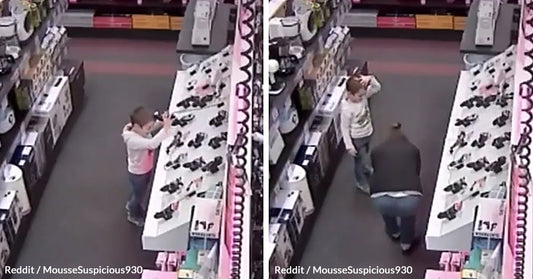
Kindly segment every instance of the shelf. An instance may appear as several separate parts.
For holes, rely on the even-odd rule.
[[[29,59],[36,49],[40,48],[40,45],[43,37],[44,37],[49,26],[54,26],[59,18],[57,14],[61,12],[62,8],[56,6],[50,12],[48,16],[37,30],[26,42],[26,44],[22,46],[22,51],[19,59],[15,63],[11,74],[0,77],[0,99],[1,99],[8,95],[21,75],[19,73],[24,71],[23,67],[27,64],[22,61]],[[9,160],[17,145],[21,137],[20,132],[21,126],[28,122],[29,113],[16,113],[16,122],[13,128],[7,133],[0,136],[1,147],[0,148],[0,165]]]
[[[457,0],[453,3],[448,3],[444,0],[426,0],[426,4],[422,4],[421,1],[411,0],[362,0],[358,3],[352,3],[353,8],[377,9],[379,10],[387,8],[397,9],[404,10],[408,10],[414,13],[414,11],[437,9],[454,10],[465,11],[470,7],[464,2],[466,1]]]
[[[143,0],[141,4],[139,5],[136,0],[79,0],[78,2],[69,2],[69,8],[76,9],[91,9],[107,13],[117,12],[130,13],[151,14],[154,12],[159,12],[174,13],[178,15],[182,15],[185,9],[181,1],[174,0],[170,2],[166,3],[162,0]]]
[[[12,67],[12,70],[10,74],[2,76],[0,76],[0,99],[2,99],[9,93],[16,83],[20,76],[20,73],[24,71],[23,67],[25,66],[25,63],[21,63],[26,59],[30,59],[29,58],[37,48],[40,48],[41,41],[49,27],[54,25],[58,22],[60,15],[64,10],[60,5],[56,5],[49,13],[45,20],[42,21],[40,26],[36,30],[28,40],[21,44],[22,49],[19,58]]]
[[[336,10],[328,20],[324,26],[315,36],[311,41],[307,43],[306,49],[302,59],[296,67],[294,73],[283,80],[286,84],[285,88],[280,94],[274,95],[269,95],[270,113],[270,123],[274,123],[276,119],[272,119],[273,115],[277,115],[277,113],[272,113],[273,109],[278,109],[282,107],[290,97],[301,81],[303,77],[303,68],[309,55],[320,49],[323,41],[327,36],[332,28],[336,25],[339,18],[340,11]]]

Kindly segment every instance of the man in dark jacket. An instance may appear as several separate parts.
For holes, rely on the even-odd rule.
[[[401,124],[397,123],[392,125],[391,133],[388,139],[375,148],[371,153],[371,159],[374,171],[371,180],[371,197],[375,206],[377,207],[384,220],[387,234],[394,240],[400,240],[401,248],[404,253],[409,253],[414,245],[415,239],[415,230],[416,212],[422,196],[422,189],[420,179],[421,162],[419,149],[407,139],[401,130]]]

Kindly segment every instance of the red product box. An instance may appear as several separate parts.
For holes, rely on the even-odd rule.
[[[132,27],[132,20],[130,16],[94,16],[93,21],[93,27],[96,28],[112,28],[131,29]]]
[[[415,29],[416,27],[416,22],[414,17],[404,16],[403,17],[397,16],[378,16],[377,21],[377,27],[380,28],[392,28],[411,29]]]

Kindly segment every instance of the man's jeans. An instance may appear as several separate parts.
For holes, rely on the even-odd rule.
[[[131,190],[130,197],[126,205],[127,210],[131,217],[136,218],[143,218],[144,212],[142,205],[146,192],[149,187],[149,184],[152,176],[152,172],[147,172],[149,173],[139,175],[130,173],[128,173],[128,177]]]
[[[371,136],[351,140],[357,150],[357,154],[354,158],[355,176],[356,186],[364,192],[369,194],[369,178],[372,173],[372,167],[370,155],[370,142]]]
[[[416,213],[422,196],[416,196],[412,195],[404,197],[398,197],[398,198],[385,195],[378,197],[372,199],[374,204],[378,209],[384,220],[386,228],[386,232],[391,236],[400,233],[400,242],[403,244],[411,244],[415,237],[415,233]]]

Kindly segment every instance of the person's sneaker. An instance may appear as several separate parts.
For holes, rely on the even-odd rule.
[[[392,241],[396,242],[400,240],[400,234],[399,232],[397,233],[391,234],[387,233],[387,234]]]
[[[402,254],[405,255],[410,255],[416,248],[420,243],[420,239],[419,238],[415,238],[411,244],[401,244]]]
[[[144,220],[143,220],[139,218],[135,218],[129,215],[128,214],[127,220],[131,223],[139,227],[143,227],[144,225]]]
[[[368,195],[370,194],[370,190],[368,186],[364,187],[365,186],[357,186],[357,189],[362,192]]]

